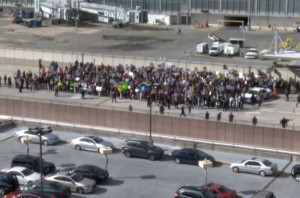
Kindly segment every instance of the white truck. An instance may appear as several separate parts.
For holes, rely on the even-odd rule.
[[[201,43],[197,44],[196,48],[196,52],[200,54],[208,53],[209,47],[208,49],[208,44],[206,43]]]
[[[224,54],[228,56],[231,56],[239,54],[240,50],[240,48],[238,44],[234,44],[228,43],[229,44],[224,44]]]
[[[209,55],[213,56],[217,56],[223,54],[224,50],[224,44],[219,42],[214,42],[212,46],[210,47],[209,51]]]

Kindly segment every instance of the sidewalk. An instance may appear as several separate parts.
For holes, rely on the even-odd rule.
[[[81,95],[67,92],[59,92],[58,97],[54,97],[54,91],[40,90],[34,90],[33,92],[24,88],[22,93],[19,93],[19,90],[15,88],[0,87],[0,97],[5,98],[40,101],[52,103],[58,103],[67,105],[88,106],[98,108],[115,109],[127,111],[130,104],[133,108],[133,112],[149,113],[149,109],[145,100],[141,101],[136,99],[131,100],[118,97],[117,99],[117,103],[112,103],[110,98],[102,96],[101,97],[92,95],[86,94],[86,99],[81,99]],[[261,107],[258,107],[258,105],[252,106],[248,104],[244,104],[244,110],[240,111],[231,110],[234,116],[234,122],[252,125],[252,118],[255,114],[258,120],[258,125],[281,128],[280,121],[283,117],[289,119],[287,128],[292,129],[293,125],[296,130],[300,130],[300,107],[296,108],[296,102],[297,96],[296,94],[292,94],[289,101],[287,102],[284,95],[277,95],[278,99],[264,101]],[[223,122],[228,122],[228,115],[231,111],[223,112],[221,108],[219,111],[215,108],[210,110],[206,107],[198,109],[192,108],[190,116],[187,109],[185,111],[187,118],[201,119],[205,119],[205,113],[209,111],[210,117],[209,115],[210,120],[216,120],[217,115],[220,111],[222,113],[221,120]],[[181,112],[180,108],[176,109],[172,105],[170,110],[166,106],[165,108],[164,116],[172,116],[179,117]],[[160,114],[158,105],[153,102],[152,109],[152,115]]]

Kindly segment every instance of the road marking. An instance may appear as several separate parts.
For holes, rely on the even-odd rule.
[[[256,112],[245,112],[245,114],[259,114],[261,112],[258,111],[254,111]]]

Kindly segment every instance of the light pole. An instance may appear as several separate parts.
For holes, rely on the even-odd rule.
[[[249,32],[251,28],[250,25],[250,10],[251,4],[251,0],[248,0],[248,23],[247,24]]]
[[[76,0],[76,15],[75,19],[76,29],[76,60],[78,60],[78,21],[79,17],[78,10],[78,0]]]
[[[44,135],[52,132],[52,129],[48,126],[43,126],[41,127],[37,127],[30,130],[30,131],[35,133],[39,135],[40,151],[40,172],[41,188],[41,197],[43,197],[43,171],[42,166],[43,168],[42,163],[43,163],[42,156],[42,135]]]
[[[150,111],[149,126],[149,136],[151,137],[149,137],[152,144],[153,144],[152,133],[152,99],[151,94],[153,86],[157,86],[161,84],[157,83],[150,83],[152,84],[148,83],[145,82],[141,84],[147,86],[149,90],[148,91],[149,103]]]

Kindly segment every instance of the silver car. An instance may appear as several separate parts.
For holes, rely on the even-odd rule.
[[[96,187],[96,183],[94,180],[82,177],[81,175],[74,173],[60,173],[58,174],[46,177],[45,179],[49,181],[54,181],[59,183],[70,188],[71,190],[71,191],[79,193],[79,194],[90,193],[94,191]]]
[[[38,143],[40,142],[39,137],[39,135],[34,131],[29,130],[25,129],[18,131],[15,133],[15,137],[17,137],[17,138],[20,142],[22,137],[30,138],[32,143]],[[42,144],[46,146],[55,144],[59,142],[59,139],[57,135],[52,133],[47,133],[49,134],[42,135]]]
[[[245,172],[249,173],[258,174],[262,176],[270,175],[274,175],[277,171],[277,164],[273,163],[266,159],[251,158],[253,159],[245,160],[235,163],[231,163],[230,167],[233,171],[234,172]]]
[[[71,146],[77,150],[87,150],[100,152],[100,148],[109,148],[113,149],[114,147],[112,143],[104,140],[101,138],[97,136],[92,136],[93,135],[89,136],[85,136],[77,138],[71,140]]]

